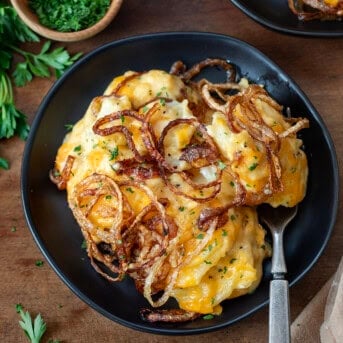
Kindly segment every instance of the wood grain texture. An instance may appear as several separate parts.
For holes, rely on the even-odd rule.
[[[0,142],[0,155],[10,160],[11,168],[8,172],[0,170],[0,310],[0,342],[28,342],[18,325],[18,316],[15,311],[15,303],[21,303],[34,314],[41,313],[47,323],[48,328],[43,343],[52,338],[67,342],[165,342],[169,343],[180,342],[186,343],[195,341],[199,343],[216,342],[265,342],[267,338],[268,313],[266,308],[225,330],[197,336],[176,337],[158,336],[134,331],[112,322],[88,307],[69,290],[46,263],[41,267],[35,267],[35,261],[43,258],[28,229],[23,214],[20,195],[20,175],[21,161],[24,143],[16,138]],[[174,31],[205,31],[227,34],[248,42],[262,51],[288,73],[304,91],[323,118],[335,143],[340,164],[342,164],[343,148],[343,125],[342,121],[343,97],[343,39],[311,39],[285,35],[265,29],[247,17],[226,0],[179,0],[165,1],[143,0],[125,0],[115,20],[100,34],[82,42],[64,44],[72,54],[81,51],[86,53],[107,42],[134,35],[153,32]],[[342,254],[343,238],[343,214],[341,201],[336,226],[327,247],[318,262],[304,278],[290,290],[291,304],[291,319],[295,318],[331,276],[337,267]],[[40,103],[53,83],[53,79],[36,79],[24,88],[15,88],[15,96],[18,107],[27,114],[31,123]],[[16,227],[16,231],[12,232],[11,227]],[[339,177],[342,183],[342,171]]]

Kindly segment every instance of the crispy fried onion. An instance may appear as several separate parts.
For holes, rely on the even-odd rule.
[[[227,61],[222,59],[214,58],[208,58],[194,65],[189,69],[187,70],[185,66],[182,61],[177,61],[171,66],[170,70],[170,74],[179,75],[183,81],[187,83],[188,82],[201,72],[203,68],[210,67],[220,67],[226,71],[226,76],[227,82],[234,82],[236,77],[236,71],[233,65]]]
[[[56,166],[54,169],[50,170],[49,175],[51,181],[55,184],[59,190],[63,190],[66,189],[66,186],[71,174],[71,171],[74,163],[75,157],[71,155],[68,155],[67,159],[61,173],[56,168]]]
[[[155,150],[155,155],[159,164],[160,172],[161,177],[171,190],[176,194],[198,202],[204,202],[208,201],[216,196],[220,190],[221,186],[221,179],[222,171],[217,164],[219,154],[216,146],[212,139],[208,134],[206,128],[194,118],[172,120],[165,126],[158,141],[157,148],[148,143],[146,148]],[[176,165],[172,165],[166,160],[164,142],[170,130],[180,125],[189,125],[194,127],[194,133],[190,142],[182,151],[179,160],[187,162],[186,170],[180,168]],[[205,168],[212,168],[207,170],[216,176],[213,180],[205,182],[196,182],[195,179],[202,180],[201,175]]]
[[[177,228],[172,219],[166,215],[164,206],[158,201],[152,191],[147,187],[135,181],[126,181],[118,183],[106,175],[93,174],[79,183],[75,188],[70,200],[73,205],[72,210],[80,226],[87,244],[88,255],[95,270],[109,280],[114,281],[121,280],[125,274],[133,274],[145,277],[150,268],[156,264],[167,251],[170,241],[177,236]],[[150,202],[135,216],[127,198],[123,193],[128,191],[133,192],[140,190],[149,198]],[[112,225],[107,228],[101,229],[94,224],[90,217],[93,211],[97,211],[97,205],[101,201],[101,217],[109,218]],[[101,263],[109,269],[111,273],[104,271],[97,262]],[[117,276],[112,276],[113,272]]]
[[[126,126],[122,125],[115,125],[109,126],[110,122],[121,120],[122,124],[125,120],[125,117],[129,117],[141,122],[142,124],[143,120],[136,111],[128,110],[122,110],[117,112],[107,115],[97,120],[93,126],[93,133],[103,136],[107,136],[116,133],[120,133],[124,135],[126,139],[127,145],[134,155],[134,159],[138,162],[144,162],[144,157],[140,155],[135,145],[130,132]]]
[[[179,271],[181,267],[188,264],[196,256],[201,252],[211,239],[216,228],[218,219],[215,218],[208,227],[203,238],[196,243],[196,247],[191,254],[190,254],[185,258],[181,258],[179,250],[173,248],[169,250],[170,252],[169,256],[165,255],[154,264],[150,272],[145,281],[143,292],[144,296],[149,302],[153,307],[157,307],[161,306],[166,303],[170,296],[175,284]],[[155,280],[163,269],[163,265],[168,261],[173,267],[171,273],[168,277],[167,283],[162,295],[155,301],[152,297],[153,291],[152,293],[153,284]]]
[[[299,20],[307,21],[317,19],[328,20],[332,20],[342,18],[343,14],[343,2],[340,1],[336,6],[332,6],[328,5],[322,0],[288,0],[289,7],[294,14],[297,15]]]
[[[113,89],[112,94],[117,95],[119,95],[120,90],[129,82],[142,74],[143,73],[133,72],[132,74],[128,75],[120,82],[118,84],[114,90]]]
[[[279,159],[277,155],[280,147],[280,140],[296,133],[301,129],[308,126],[308,120],[303,118],[291,119],[297,123],[278,135],[264,121],[255,104],[256,99],[266,103],[277,111],[281,111],[282,107],[268,95],[266,91],[261,87],[257,85],[251,85],[247,88],[242,88],[240,92],[234,95],[230,95],[225,98],[221,98],[222,103],[218,103],[218,97],[213,97],[211,90],[216,87],[211,85],[212,89],[208,84],[204,84],[201,90],[203,98],[210,108],[221,112],[225,114],[229,128],[232,132],[237,133],[245,129],[253,139],[262,143],[265,147],[270,170],[269,183],[265,188],[265,194],[273,194],[271,193],[282,191],[283,187],[281,180],[281,167]],[[249,195],[251,201],[254,195]]]

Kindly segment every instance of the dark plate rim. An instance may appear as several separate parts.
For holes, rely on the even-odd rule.
[[[289,28],[279,25],[274,21],[273,21],[268,18],[260,16],[254,12],[248,7],[243,4],[240,0],[230,0],[233,4],[249,17],[258,23],[262,25],[275,31],[278,31],[285,34],[298,35],[308,37],[314,37],[323,38],[325,37],[330,38],[334,38],[343,37],[343,25],[341,32],[329,32],[325,30],[314,31],[310,30],[302,29],[293,29]]]
[[[50,100],[63,84],[65,79],[72,75],[83,64],[105,50],[125,44],[134,43],[135,41],[148,40],[160,38],[171,39],[186,38],[210,38],[215,40],[222,39],[231,41],[243,47],[244,49],[252,51],[262,57],[267,63],[271,65],[284,75],[292,83],[295,90],[298,95],[304,103],[313,117],[318,123],[321,129],[323,136],[327,142],[330,152],[330,158],[334,167],[333,170],[333,183],[336,190],[333,195],[333,206],[331,210],[331,219],[328,225],[327,234],[318,253],[309,265],[289,284],[292,286],[302,279],[318,260],[322,254],[329,240],[333,230],[337,215],[339,199],[339,182],[338,163],[333,141],[324,122],[307,97],[291,77],[286,74],[279,66],[263,53],[256,48],[242,40],[226,35],[208,32],[184,31],[179,32],[166,32],[143,34],[124,38],[110,42],[93,50],[79,60],[59,79],[52,86],[40,104],[33,121],[28,139],[26,143],[22,159],[21,176],[21,197],[24,215],[30,231],[41,252],[52,268],[55,272],[71,291],[92,308],[106,317],[122,325],[139,331],[163,335],[191,335],[212,332],[224,328],[237,322],[253,314],[268,304],[269,299],[244,314],[228,322],[214,325],[209,327],[192,329],[162,328],[149,327],[133,323],[122,319],[114,315],[103,309],[83,293],[71,282],[48,252],[44,245],[34,224],[30,209],[29,194],[27,173],[32,149],[36,132],[44,115],[45,108]]]

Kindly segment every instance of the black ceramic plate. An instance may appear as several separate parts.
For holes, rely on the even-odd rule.
[[[318,20],[308,21],[302,21],[298,20],[297,16],[292,13],[288,6],[288,0],[265,0],[261,1],[255,0],[232,0],[230,1],[250,17],[259,23],[270,28],[284,33],[308,36],[329,37],[343,37],[343,21],[322,21]]]
[[[110,283],[94,271],[81,245],[83,238],[67,204],[65,192],[58,191],[49,180],[48,174],[54,163],[54,158],[66,132],[64,124],[75,122],[82,117],[92,98],[102,93],[113,77],[129,69],[140,71],[156,68],[168,70],[174,61],[181,59],[189,66],[208,57],[217,57],[229,60],[237,66],[239,73],[254,82],[263,83],[274,98],[282,104],[291,108],[292,112],[309,118],[311,128],[303,131],[302,136],[309,161],[310,172],[307,196],[300,206],[298,215],[287,230],[285,241],[285,251],[288,268],[288,279],[292,285],[305,275],[321,254],[328,240],[335,221],[338,201],[338,170],[333,144],[321,118],[300,89],[284,72],[263,54],[248,44],[233,38],[221,35],[201,33],[163,33],[125,39],[108,44],[87,55],[70,69],[52,88],[41,104],[34,121],[24,154],[22,172],[22,198],[27,221],[34,238],[50,265],[66,284],[83,300],[92,307],[112,320],[135,329],[162,334],[191,334],[207,332],[227,326],[247,316],[267,304],[270,275],[270,261],[266,262],[263,280],[257,290],[252,294],[223,303],[223,314],[212,320],[199,319],[195,321],[181,324],[151,324],[142,321],[137,313],[139,309],[149,305],[143,296],[136,291],[132,281],[127,279],[121,283]],[[208,78],[217,81],[225,79],[222,71],[211,69],[206,71]],[[176,306],[172,301],[168,306]]]

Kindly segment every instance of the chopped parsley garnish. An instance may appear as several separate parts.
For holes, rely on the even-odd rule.
[[[258,163],[257,164],[256,162],[252,164],[247,168],[251,171],[255,170],[258,165]]]
[[[230,260],[230,264],[233,264],[237,259],[238,258],[233,258]]]
[[[159,101],[162,106],[166,106],[165,105],[166,102],[164,98],[161,98]]]
[[[106,197],[106,200],[108,200],[112,199],[112,196],[110,195],[106,195],[105,199]]]
[[[183,212],[185,209],[185,207],[183,206],[181,206],[178,208],[180,212]]]
[[[73,129],[74,125],[72,124],[65,124],[64,127],[65,127],[67,131],[71,131]]]
[[[45,261],[39,260],[38,259],[35,263],[36,266],[39,267],[43,266],[44,262]]]
[[[226,168],[226,164],[219,160],[218,162],[218,166],[220,170],[222,170]]]
[[[222,230],[222,236],[224,237],[228,235],[227,231],[226,230]]]
[[[74,152],[80,152],[82,148],[81,145],[77,145],[79,146],[74,147],[73,151],[74,149]]]
[[[111,161],[117,158],[119,154],[119,149],[120,148],[116,147],[114,149],[110,151],[110,158],[109,160]]]
[[[205,320],[210,320],[214,318],[214,315],[210,314],[206,314],[208,315],[204,315],[202,318]]]
[[[83,249],[87,249],[87,241],[85,240],[84,239],[81,245],[82,250]]]
[[[236,218],[236,217],[233,213],[230,217],[230,218],[233,222]]]
[[[125,121],[125,116],[123,115],[120,116],[121,122],[122,123],[126,122]]]
[[[212,262],[210,261],[204,260],[204,263],[207,264],[212,264]]]
[[[129,188],[126,188],[126,192],[127,191],[131,193],[134,193],[133,189],[131,187],[127,187]]]
[[[204,238],[204,234],[201,233],[197,235],[196,238],[197,239],[203,239]]]
[[[48,1],[42,0],[30,0],[28,3],[30,7],[36,14],[41,24],[51,29],[62,32],[73,32],[82,30],[92,26],[98,22],[106,14],[111,2],[110,0],[99,0],[95,1],[87,0],[67,0],[63,1],[57,0],[52,0]]]

